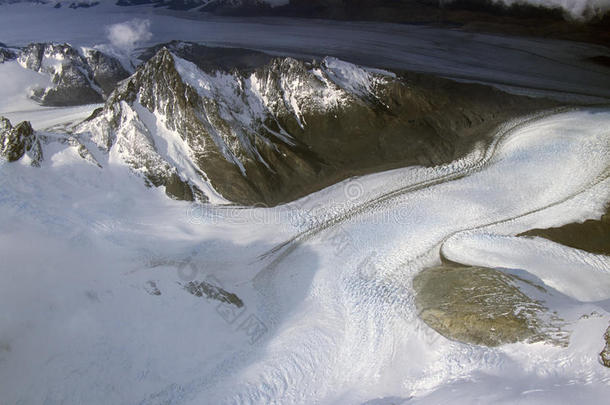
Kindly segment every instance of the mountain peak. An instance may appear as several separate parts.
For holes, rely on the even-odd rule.
[[[39,166],[43,158],[41,145],[29,121],[24,121],[13,127],[10,121],[4,117],[0,117],[0,156],[4,158],[9,162],[17,161],[27,154],[31,162],[31,166]]]

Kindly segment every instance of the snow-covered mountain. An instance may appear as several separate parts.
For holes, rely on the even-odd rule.
[[[77,49],[68,44],[34,43],[19,51],[17,58],[19,64],[28,69],[50,75],[53,86],[46,88],[36,88],[30,97],[44,105],[53,106],[61,106],[87,104],[102,102],[114,89],[119,81],[130,75],[118,60],[95,49],[89,48]]]
[[[463,156],[479,143],[485,143],[490,130],[508,116],[542,106],[547,102],[509,95],[483,86],[461,84],[437,78],[413,74],[401,74],[361,67],[330,57],[319,61],[278,58],[256,51],[214,48],[178,41],[153,47],[141,54],[143,62],[136,72],[108,95],[117,82],[127,74],[118,61],[96,50],[85,48],[80,52],[66,44],[31,44],[19,53],[18,60],[22,67],[52,75],[54,85],[36,90],[33,95],[47,105],[80,104],[106,100],[106,104],[81,124],[71,126],[71,142],[95,165],[104,166],[109,162],[126,163],[151,186],[163,187],[172,198],[227,203],[274,205],[295,199],[351,176],[407,165],[439,165]],[[105,156],[94,160],[99,148]]]
[[[328,120],[328,114],[346,114],[353,108],[371,111],[382,106],[375,103],[386,86],[395,81],[391,73],[369,71],[334,59],[327,59],[314,65],[289,58],[279,58],[252,72],[236,71],[203,71],[196,65],[171,53],[167,48],[163,48],[112,94],[103,110],[96,112],[93,117],[76,130],[91,133],[91,139],[100,147],[119,156],[140,172],[155,186],[166,185],[181,179],[193,192],[182,186],[176,197],[190,199],[194,196],[202,200],[214,199],[216,193],[228,200],[246,203],[276,203],[278,198],[284,197],[283,188],[294,188],[313,181],[325,163],[324,157],[312,149],[313,142],[307,143],[306,135],[311,135],[308,122],[320,119]]]
[[[504,114],[524,108],[530,103],[529,99],[511,96],[486,88],[473,87],[481,94],[475,101],[466,96],[459,85],[436,81],[407,80],[389,72],[361,67],[333,58],[316,61],[306,61],[289,58],[272,58],[259,52],[234,50],[226,53],[194,44],[175,42],[160,49],[109,97],[106,104],[75,130],[83,138],[91,139],[100,149],[127,163],[152,185],[166,187],[167,193],[179,199],[273,205],[300,197],[349,176],[409,164],[434,165],[449,161],[468,152],[476,143],[484,140],[480,131],[492,125]],[[451,101],[446,98],[446,90],[456,94]]]

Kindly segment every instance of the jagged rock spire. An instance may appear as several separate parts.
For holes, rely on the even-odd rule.
[[[8,161],[13,162],[18,161],[27,153],[31,160],[32,166],[40,166],[43,156],[40,141],[35,134],[30,122],[24,121],[13,127],[9,120],[0,116],[0,155]]]

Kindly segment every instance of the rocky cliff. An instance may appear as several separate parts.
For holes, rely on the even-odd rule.
[[[14,162],[20,159],[26,155],[33,166],[39,166],[43,158],[41,143],[29,122],[25,121],[13,127],[10,121],[4,117],[0,117],[0,156],[10,162]]]

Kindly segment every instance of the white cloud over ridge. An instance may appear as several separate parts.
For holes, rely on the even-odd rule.
[[[147,41],[152,38],[152,34],[150,31],[150,20],[144,19],[132,19],[132,20],[111,25],[106,28],[108,40],[109,40],[113,47],[125,53],[131,52],[139,42]]]

